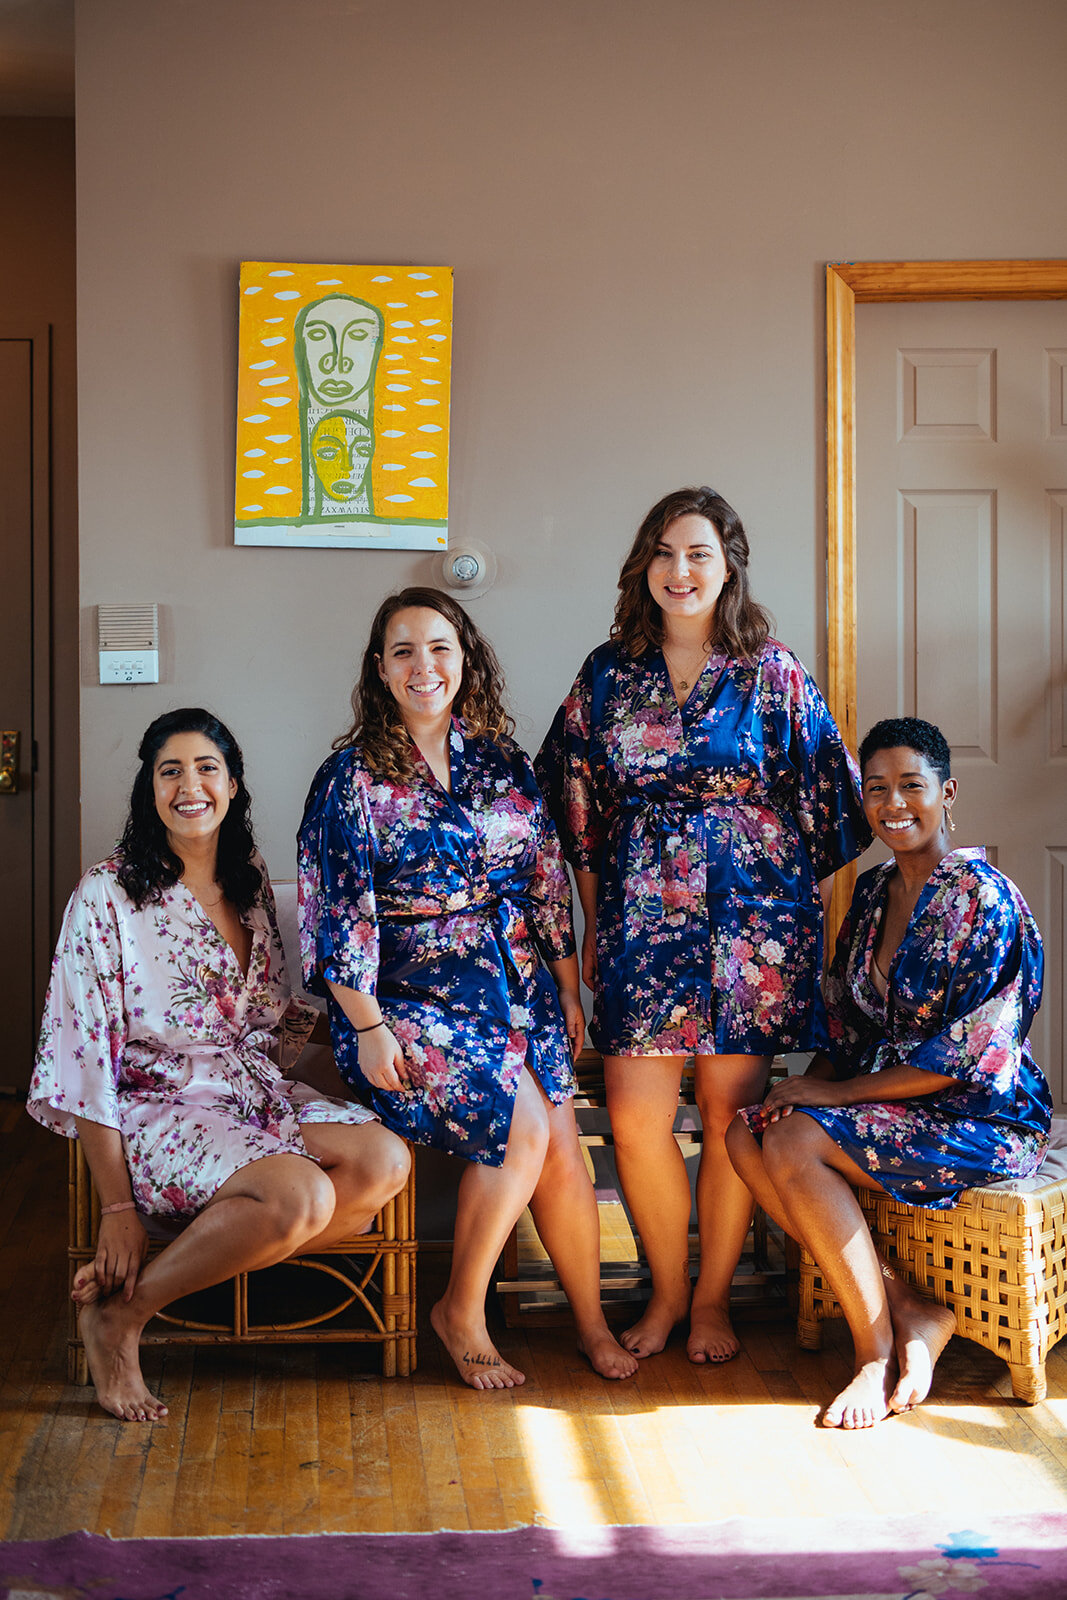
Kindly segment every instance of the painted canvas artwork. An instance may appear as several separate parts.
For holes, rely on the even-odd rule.
[[[236,447],[235,543],[249,545],[431,549],[447,547],[450,376],[452,333],[452,271],[446,267],[342,266],[250,262],[241,266]]]

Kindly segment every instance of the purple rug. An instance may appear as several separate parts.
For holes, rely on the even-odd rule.
[[[831,1600],[939,1600],[974,1594],[982,1600],[1063,1600],[1067,1593],[1067,1518],[1066,1514],[981,1518],[973,1529],[939,1516],[743,1520],[662,1527],[520,1528],[509,1532],[123,1540],[79,1532],[54,1540],[0,1546],[0,1600]]]

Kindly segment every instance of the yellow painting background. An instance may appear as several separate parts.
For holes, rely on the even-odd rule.
[[[302,519],[303,479],[294,325],[302,306],[332,293],[349,293],[380,308],[385,328],[374,382],[373,425],[375,441],[371,480],[375,521],[447,520],[452,310],[451,268],[407,266],[347,266],[248,262],[241,265],[237,409],[235,521],[253,525],[266,519]],[[330,525],[315,523],[328,533]]]

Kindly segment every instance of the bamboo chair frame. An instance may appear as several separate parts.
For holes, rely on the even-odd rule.
[[[182,1301],[179,1309],[167,1308],[150,1321],[142,1337],[142,1345],[244,1345],[317,1343],[375,1343],[381,1346],[383,1377],[409,1376],[416,1368],[416,1286],[415,1187],[414,1164],[404,1188],[381,1209],[370,1233],[343,1240],[311,1256],[297,1256],[255,1276],[292,1268],[320,1273],[337,1285],[337,1302],[309,1316],[287,1321],[252,1322],[249,1309],[249,1272],[231,1278],[230,1311],[224,1320],[200,1321]],[[68,1259],[71,1284],[78,1268],[95,1256],[100,1214],[99,1202],[79,1140],[71,1140],[69,1154],[69,1218]],[[77,1328],[76,1309],[71,1301],[68,1343],[68,1382],[88,1383],[87,1359]],[[166,1239],[153,1246],[164,1248]]]

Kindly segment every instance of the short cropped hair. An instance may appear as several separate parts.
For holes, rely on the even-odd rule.
[[[945,737],[937,726],[920,718],[903,717],[884,719],[876,723],[865,736],[859,747],[859,761],[862,775],[870,758],[881,750],[908,748],[923,756],[942,782],[951,777],[951,752]]]

